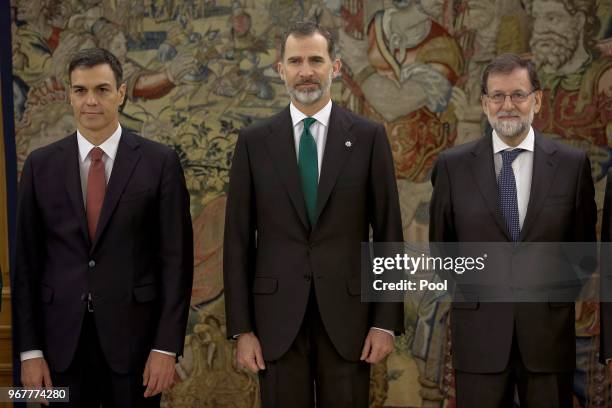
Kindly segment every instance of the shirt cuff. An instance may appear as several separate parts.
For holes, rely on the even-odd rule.
[[[394,332],[389,330],[375,327],[373,327],[370,329],[378,330],[386,333],[390,335],[394,338],[395,337]]]
[[[151,350],[162,354],[169,355],[175,357],[176,357],[176,353],[172,352],[165,351],[156,349],[153,349]]]
[[[42,350],[28,350],[30,351],[21,352],[20,355],[20,361],[24,362],[23,361],[32,359],[37,358],[43,358],[43,354]]]

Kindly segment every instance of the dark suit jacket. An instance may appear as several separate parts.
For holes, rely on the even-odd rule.
[[[178,157],[174,151],[165,146],[142,138],[123,130],[103,205],[96,235],[90,243],[80,180],[76,134],[32,152],[25,162],[21,179],[18,204],[16,243],[16,262],[12,293],[18,352],[41,348],[52,370],[61,372],[67,369],[76,349],[86,308],[87,293],[92,293],[94,316],[101,346],[109,366],[115,371],[121,373],[142,369],[151,348],[182,354],[191,291],[193,268],[193,242],[188,193]]]
[[[359,117],[334,104],[331,113],[317,196],[317,215],[313,229],[309,225],[299,178],[292,123],[288,107],[273,117],[242,130],[237,142],[230,179],[225,228],[224,265],[224,281],[228,336],[255,330],[261,342],[265,360],[276,360],[288,350],[300,328],[312,286],[316,295],[321,316],[328,334],[340,354],[347,360],[358,361],[367,331],[373,326],[399,332],[403,330],[403,305],[395,303],[362,303],[360,299],[360,243],[368,240],[371,226],[374,241],[385,242],[403,241],[400,211],[392,158],[386,134],[382,126]]]
[[[611,251],[612,231],[612,169],[609,169],[607,175],[601,231],[601,263],[600,265],[602,296],[600,307],[600,352],[599,356],[602,363],[607,359],[612,358],[612,255]]]
[[[487,373],[502,371],[508,363],[514,331],[516,336],[523,361],[529,370],[537,372],[557,372],[573,370],[575,363],[574,303],[570,302],[526,303],[488,303],[476,302],[452,303],[451,321],[453,368],[468,372]],[[491,134],[478,140],[440,153],[432,175],[433,192],[430,208],[430,242],[511,242],[499,205],[497,182],[495,174]],[[589,161],[585,153],[548,139],[536,131],[531,189],[527,212],[521,232],[520,242],[595,242],[596,209]]]

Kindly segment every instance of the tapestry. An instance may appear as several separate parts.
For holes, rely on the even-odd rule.
[[[165,407],[259,407],[257,377],[236,367],[234,343],[226,340],[222,275],[224,211],[232,156],[239,129],[282,110],[289,101],[284,85],[276,71],[282,34],[293,21],[314,20],[332,29],[342,64],[341,76],[333,82],[332,100],[385,126],[395,162],[405,240],[412,242],[427,242],[432,167],[440,151],[481,137],[486,123],[481,106],[481,75],[486,64],[501,52],[514,52],[534,59],[544,90],[542,111],[535,117],[534,126],[550,137],[589,151],[600,212],[606,173],[611,164],[612,112],[612,2],[591,0],[99,0],[11,0],[13,84],[18,171],[31,151],[59,139],[76,129],[67,99],[67,65],[73,51],[98,45],[112,51],[122,63],[129,94],[119,116],[123,127],[174,148],[179,154],[189,187],[195,238],[194,282],[185,351],[176,369],[180,382],[162,398]],[[405,300],[405,334],[396,338],[396,351],[371,370],[371,407],[454,407],[454,389],[449,350],[448,304],[430,295]],[[603,367],[597,363],[599,327],[598,304],[585,302],[576,306],[577,366],[574,389],[576,407],[607,407],[612,402]]]

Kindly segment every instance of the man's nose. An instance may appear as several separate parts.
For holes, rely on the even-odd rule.
[[[515,107],[514,102],[513,103],[510,95],[505,95],[504,97],[504,101],[502,105],[502,109],[505,111],[514,111]]]
[[[314,72],[314,70],[312,66],[307,62],[303,64],[300,70],[300,76],[308,78],[313,76]]]
[[[86,103],[89,105],[97,105],[97,100],[93,92],[88,92],[87,98],[86,99]]]

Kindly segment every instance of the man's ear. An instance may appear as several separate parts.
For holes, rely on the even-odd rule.
[[[282,62],[278,62],[277,65],[277,71],[280,77],[283,81],[285,80],[285,76],[284,67]]]
[[[543,94],[541,90],[537,90],[534,92],[535,104],[534,109],[535,113],[539,113],[542,103],[542,98]]]
[[[483,111],[487,116],[488,114],[488,110],[487,99],[486,95],[482,94],[480,98],[481,100],[481,104]]]
[[[341,75],[341,70],[342,64],[340,59],[336,58],[333,63],[332,68],[333,78],[335,78]]]
[[[125,100],[125,96],[127,91],[127,87],[126,83],[122,83],[118,89],[118,92],[121,100],[120,105],[122,105],[123,104]]]

